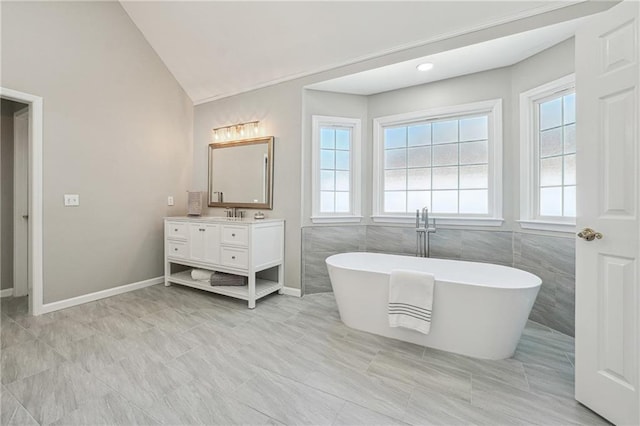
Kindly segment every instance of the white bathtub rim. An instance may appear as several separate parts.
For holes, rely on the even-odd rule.
[[[540,288],[542,284],[541,278],[527,271],[509,266],[485,262],[468,261],[452,259],[430,258],[425,259],[441,262],[480,265],[485,266],[490,265],[499,269],[507,269],[512,271],[516,271],[529,281],[531,281],[531,284],[504,287],[492,285],[488,283],[481,283],[469,280],[453,280],[443,279],[435,276],[436,281],[440,283],[454,284],[489,288],[497,290],[514,291],[535,288]],[[390,275],[391,270],[386,272],[368,269],[361,267],[348,266],[343,264],[335,264],[337,259],[351,255],[374,255],[371,257],[398,257],[413,258],[413,256],[380,253],[368,252],[346,252],[337,254],[327,257],[325,261],[327,265],[332,267],[354,271],[372,273],[377,274]],[[402,267],[392,269],[408,269]]]

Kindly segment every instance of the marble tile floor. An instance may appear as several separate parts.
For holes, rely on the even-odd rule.
[[[396,341],[350,329],[341,323],[332,293],[313,294],[300,298],[274,295],[258,303],[256,310],[248,310],[243,302],[183,287],[159,285],[34,318],[27,316],[27,298],[6,298],[1,300],[1,425],[157,425],[267,424],[364,425],[410,424],[415,425],[526,425],[607,424],[604,420],[573,400],[573,339],[533,322],[528,324],[514,358],[501,361],[479,360]]]

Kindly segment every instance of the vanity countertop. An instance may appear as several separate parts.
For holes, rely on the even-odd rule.
[[[246,217],[242,219],[236,218],[231,218],[216,216],[174,216],[172,217],[165,217],[164,219],[172,221],[206,222],[222,223],[235,224],[252,224],[256,223],[279,222],[283,222],[285,219],[271,218],[259,219],[255,219],[251,217]]]

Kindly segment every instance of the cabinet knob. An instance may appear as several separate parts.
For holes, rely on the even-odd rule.
[[[174,248],[174,251],[178,251],[178,248]]]
[[[236,256],[232,256],[232,260],[235,260],[236,258]]]
[[[234,233],[232,233],[232,237],[235,237],[237,235]]]
[[[201,231],[205,231],[206,230],[202,228],[198,229]]]
[[[178,232],[178,229],[176,228],[173,230],[176,232]]]

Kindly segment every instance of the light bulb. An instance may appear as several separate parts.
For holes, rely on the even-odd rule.
[[[426,71],[430,70],[435,66],[431,63],[421,63],[415,68],[420,71]]]

